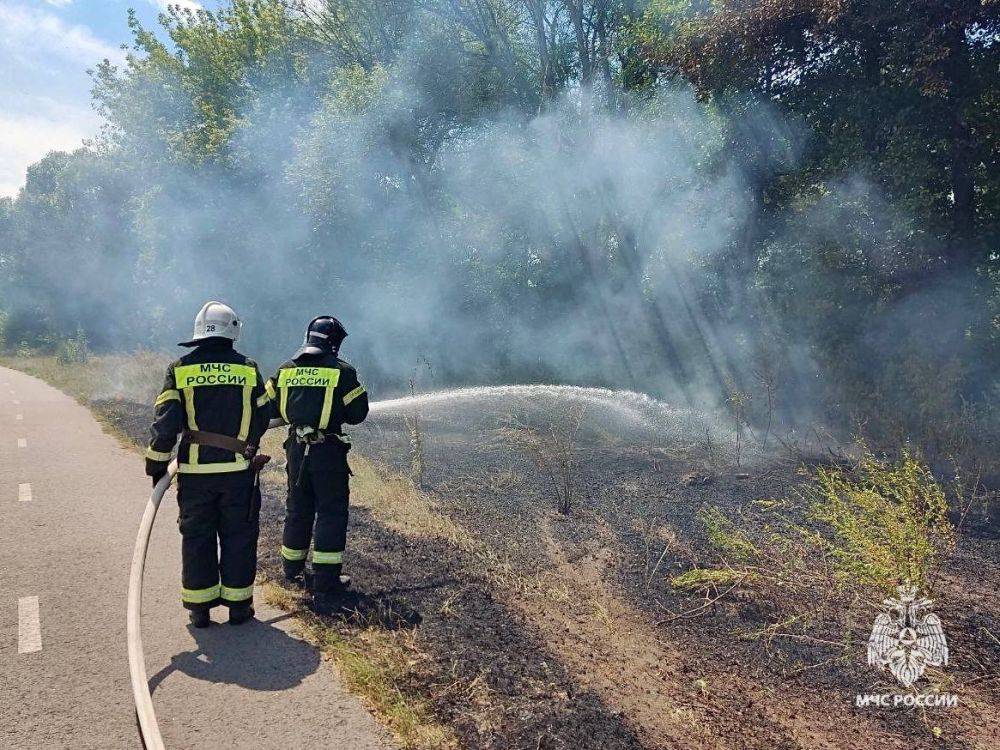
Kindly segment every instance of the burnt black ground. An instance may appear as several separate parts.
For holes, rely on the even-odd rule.
[[[787,496],[801,480],[800,457],[774,452],[733,466],[731,444],[726,455],[720,440],[713,453],[700,441],[666,444],[648,440],[633,442],[588,433],[576,440],[575,497],[572,515],[548,526],[557,530],[559,544],[571,558],[575,547],[581,557],[593,548],[593,541],[611,530],[615,567],[602,572],[603,580],[656,622],[700,606],[700,598],[675,591],[669,584],[669,577],[711,559],[698,511],[709,504],[732,514],[749,513],[754,500]],[[424,485],[447,516],[499,551],[511,551],[526,573],[542,572],[551,565],[540,545],[538,529],[555,514],[551,480],[524,451],[511,450],[501,429],[482,422],[473,429],[456,429],[454,421],[423,420]],[[854,693],[893,688],[865,665],[863,642],[846,653],[838,646],[798,641],[741,638],[774,618],[760,602],[732,597],[718,602],[698,617],[661,624],[665,639],[691,647],[687,667],[693,674],[728,683],[740,680],[774,690],[808,694],[820,690],[844,700],[813,717],[837,725],[839,715],[857,713],[850,704]],[[985,694],[991,712],[1000,704],[1000,644],[992,639],[1000,633],[991,603],[998,579],[1000,543],[986,536],[963,535],[949,567],[955,580],[942,585],[946,596],[937,610],[952,631],[952,676],[958,683],[975,683]],[[369,426],[377,452],[405,472],[411,459],[411,433],[401,419],[385,418]],[[878,727],[903,747],[936,745],[912,714],[887,710],[874,712]],[[737,693],[713,699],[741,746],[754,746],[741,719],[746,698]],[[660,526],[674,530],[686,549],[670,549],[651,579],[649,573],[662,553],[662,543],[651,548],[643,529]],[[760,726],[762,746],[800,746],[785,728]],[[814,636],[841,642],[843,624],[836,618]],[[943,745],[957,749],[976,745],[949,732]],[[853,623],[855,639],[866,639],[870,620]],[[518,659],[538,659],[527,644],[516,643]],[[517,474],[518,480],[498,487],[490,478],[503,474]],[[813,454],[813,461],[829,461],[830,455]],[[976,720],[968,714],[959,723]]]

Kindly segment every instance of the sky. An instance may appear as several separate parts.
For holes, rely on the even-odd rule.
[[[24,183],[26,168],[52,150],[73,150],[98,132],[100,122],[90,103],[91,80],[86,71],[104,59],[119,63],[125,59],[121,45],[130,41],[126,20],[128,8],[133,8],[147,27],[155,26],[157,16],[169,3],[190,7],[218,8],[220,0],[104,0],[0,0],[0,127],[0,196],[14,196]]]

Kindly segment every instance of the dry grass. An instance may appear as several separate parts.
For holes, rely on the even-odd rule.
[[[360,456],[352,456],[351,464],[354,475],[352,481],[352,504],[367,508],[379,522],[394,532],[416,539],[435,539],[443,541],[473,561],[475,570],[471,572],[480,576],[496,590],[510,592],[523,597],[540,597],[556,600],[566,597],[562,586],[553,584],[545,574],[528,575],[522,572],[522,565],[508,554],[501,554],[487,544],[475,538],[466,530],[441,513],[436,503],[425,493],[418,488],[410,477],[389,471],[385,466]]]
[[[391,473],[384,467],[352,452],[351,465],[354,475],[352,479],[352,502],[368,508],[378,520],[394,531],[407,536],[440,539],[459,549],[468,549],[475,543],[468,533],[437,511],[436,506],[430,498],[416,487],[413,479],[404,475]]]
[[[305,608],[300,595],[268,581],[264,588],[266,600],[271,604],[296,616],[299,634],[316,647],[335,665],[350,690],[364,700],[368,707],[392,733],[399,745],[408,750],[446,750],[459,747],[452,730],[437,721],[428,703],[411,694],[405,686],[409,672],[420,656],[398,631],[386,631],[378,627],[365,627],[345,634]]]
[[[164,370],[169,361],[166,355],[149,352],[141,352],[136,354],[91,357],[85,362],[63,363],[55,355],[10,356],[0,357],[0,365],[16,369],[43,380],[88,406],[89,401],[103,399],[125,399],[140,403],[152,403],[162,386]]]

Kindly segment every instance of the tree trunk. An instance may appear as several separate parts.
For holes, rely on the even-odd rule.
[[[964,24],[953,22],[948,32],[947,48],[948,54],[945,70],[947,85],[947,105],[951,120],[949,139],[950,178],[952,193],[952,236],[950,260],[957,267],[964,266],[971,260],[970,245],[975,227],[975,187],[973,139],[966,118],[966,108],[973,95],[974,81]]]
[[[543,107],[552,98],[555,92],[555,73],[550,54],[548,40],[545,27],[545,0],[525,0],[525,5],[531,18],[539,64],[539,81],[541,89],[541,103]]]
[[[951,168],[951,181],[953,196],[952,221],[952,229],[956,247],[953,251],[953,257],[956,262],[967,262],[967,242],[972,236],[975,225],[974,177],[973,168],[972,137],[962,112],[956,108],[952,115],[950,154]]]
[[[575,34],[580,62],[580,70],[581,82],[585,85],[590,85],[593,74],[593,64],[591,58],[588,37],[584,25],[584,13],[583,0],[566,0],[565,5]]]

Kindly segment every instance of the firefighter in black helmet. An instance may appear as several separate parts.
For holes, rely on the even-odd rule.
[[[233,309],[221,303],[209,301],[196,316],[193,339],[180,344],[193,349],[168,367],[164,387],[156,401],[151,441],[146,452],[146,473],[152,477],[154,485],[164,476],[179,433],[181,438],[177,451],[179,524],[182,540],[182,600],[195,627],[209,626],[211,608],[221,603],[229,607],[229,623],[239,624],[253,618],[253,588],[256,570],[260,501],[257,473],[267,457],[256,454],[256,447],[268,424],[267,398],[262,377],[255,363],[234,349],[241,325]]]
[[[309,323],[303,345],[265,385],[271,402],[271,416],[280,418],[290,426],[286,441],[288,489],[281,555],[286,579],[296,582],[305,577],[305,567],[311,541],[313,546],[312,563],[313,606],[316,611],[328,614],[333,611],[349,580],[341,574],[347,533],[350,471],[347,460],[350,443],[342,428],[343,424],[358,424],[364,420],[369,410],[367,393],[358,380],[356,369],[338,357],[339,348],[347,333],[342,324],[333,316],[319,316]]]

